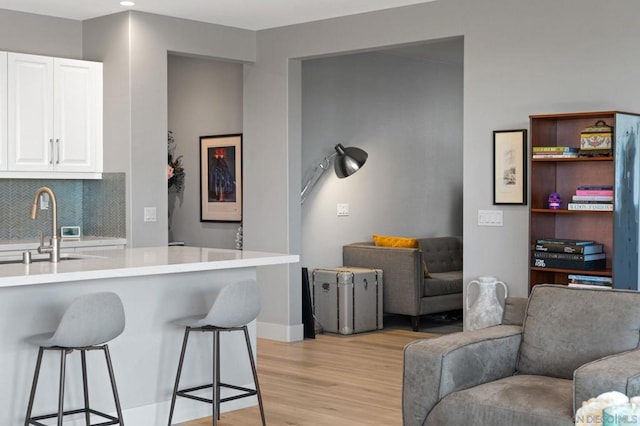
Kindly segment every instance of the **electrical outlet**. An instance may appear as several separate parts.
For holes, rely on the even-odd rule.
[[[337,216],[349,216],[349,204],[345,203],[338,203],[337,206]]]
[[[154,207],[145,207],[144,210],[144,222],[156,222],[157,218],[156,213],[156,208]]]

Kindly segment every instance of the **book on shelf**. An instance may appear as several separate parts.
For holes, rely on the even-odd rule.
[[[565,152],[572,152],[579,153],[579,147],[559,146],[535,146],[531,148],[533,153],[543,153],[548,152],[552,153]]]
[[[586,185],[582,185],[578,186],[577,190],[608,190],[613,191],[613,185],[609,185],[590,184]]]
[[[536,240],[536,244],[556,244],[571,245],[582,246],[594,244],[596,243],[596,241],[590,240],[567,239],[555,238],[541,238]]]
[[[612,277],[592,275],[570,274],[568,276],[568,280],[579,282],[591,282],[611,285],[613,281]]]
[[[561,252],[535,251],[534,252],[534,257],[544,259],[559,259],[570,260],[589,261],[593,260],[606,259],[606,253],[603,252],[591,254],[559,253]]]
[[[567,210],[577,210],[598,211],[613,211],[613,203],[568,203]]]
[[[575,202],[590,201],[609,202],[610,204],[613,200],[613,196],[611,195],[573,195],[571,200]]]
[[[601,189],[597,190],[589,189],[577,189],[576,191],[576,195],[579,196],[613,196],[614,192],[613,190],[605,190]]]
[[[606,259],[602,259],[587,261],[556,259],[542,259],[533,257],[532,260],[532,266],[542,268],[566,269],[579,270],[600,270],[606,268]]]
[[[575,245],[555,244],[546,243],[542,244],[535,244],[535,251],[544,252],[560,253],[583,254],[594,254],[603,252],[603,245],[597,243],[586,245]]]
[[[579,158],[579,154],[577,153],[534,153],[532,156],[533,159],[539,159],[544,158],[548,159],[559,158]]]
[[[612,285],[597,285],[582,283],[569,283],[568,286],[569,287],[577,288],[590,289],[604,290],[608,290],[612,289]]]

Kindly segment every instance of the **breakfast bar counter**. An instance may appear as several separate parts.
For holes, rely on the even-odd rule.
[[[175,319],[207,312],[211,305],[214,291],[232,282],[258,278],[257,268],[299,262],[296,255],[191,247],[172,246],[84,252],[64,254],[59,264],[36,258],[31,264],[20,263],[20,257],[0,257],[0,411],[0,425],[23,425],[38,349],[26,341],[26,337],[54,330],[68,304],[78,295],[102,291],[112,291],[120,296],[125,307],[126,325],[124,332],[109,344],[126,425],[155,426],[166,423],[184,329],[171,323]],[[221,357],[221,381],[251,387],[252,379],[242,336],[224,332]],[[211,378],[211,335],[199,333],[191,338],[181,383],[186,386],[205,384]],[[115,412],[103,360],[98,353],[88,353],[91,406],[101,411]],[[58,356],[44,356],[42,371],[47,373],[40,381],[33,414],[55,411],[59,362]],[[72,353],[69,359],[65,408],[81,406],[83,398],[79,355]],[[211,415],[211,405],[180,398],[175,409],[174,424]],[[255,398],[246,398],[221,405],[222,412],[257,404]],[[249,327],[254,352],[256,327],[254,321]],[[269,291],[267,283],[261,283],[263,293]]]

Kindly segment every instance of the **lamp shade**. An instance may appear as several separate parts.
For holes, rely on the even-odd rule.
[[[338,178],[344,178],[353,174],[361,168],[365,163],[369,155],[364,150],[354,147],[345,147],[341,144],[337,144],[335,148],[337,155],[334,162],[334,166],[335,172]]]

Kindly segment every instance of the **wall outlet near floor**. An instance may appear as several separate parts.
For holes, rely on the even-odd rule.
[[[156,209],[155,207],[145,207],[144,210],[144,222],[157,222]]]
[[[503,226],[503,211],[499,210],[478,210],[478,226]]]
[[[345,203],[338,203],[337,206],[337,216],[349,216],[349,204]]]

